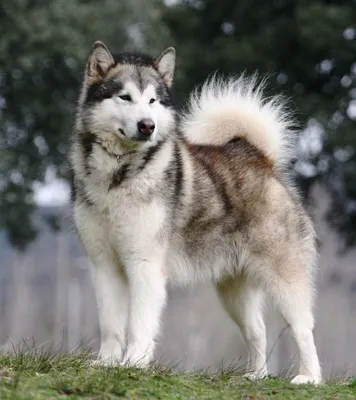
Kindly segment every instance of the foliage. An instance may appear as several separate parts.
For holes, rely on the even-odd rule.
[[[304,143],[304,160],[297,162],[295,169],[304,188],[308,188],[317,179],[325,184],[333,196],[329,217],[332,224],[344,233],[348,245],[356,242],[356,39],[356,9],[354,0],[223,0],[187,0],[173,1],[153,0],[143,7],[140,0],[104,0],[99,3],[92,0],[2,0],[0,6],[0,121],[0,228],[5,229],[12,244],[21,249],[36,236],[36,222],[33,217],[35,208],[33,197],[33,183],[42,181],[49,167],[53,168],[59,177],[68,177],[67,153],[69,137],[84,64],[93,42],[99,38],[115,49],[143,49],[153,54],[158,53],[166,46],[173,44],[177,49],[176,89],[178,102],[183,104],[189,91],[216,70],[229,74],[237,74],[244,70],[251,72],[256,70],[271,75],[269,93],[282,91],[290,98],[298,120],[307,128]],[[306,141],[315,145],[305,146]]]
[[[202,82],[213,71],[229,74],[238,74],[243,70],[270,75],[270,92],[282,92],[290,99],[297,118],[307,128],[303,142],[304,152],[295,169],[301,184],[306,189],[317,179],[328,187],[333,199],[329,216],[330,222],[344,233],[348,245],[354,245],[356,240],[356,27],[356,3],[352,0],[225,0],[218,3],[214,0],[183,0],[166,9],[163,19],[170,31],[178,52],[177,79],[176,84],[179,100],[183,102],[190,88]],[[306,146],[306,141],[312,145]]]
[[[65,0],[2,0],[0,6],[0,24],[2,32],[0,38],[0,227],[6,230],[12,244],[21,249],[36,236],[36,225],[32,215],[35,207],[33,196],[33,184],[43,180],[48,166],[55,167],[58,177],[68,177],[67,155],[69,134],[72,128],[74,112],[86,59],[95,40],[104,40],[110,47],[123,50],[146,45],[158,52],[155,46],[154,32],[158,35],[164,34],[164,29],[156,23],[159,1],[152,1],[149,12],[144,12],[139,1],[126,1],[104,0],[99,4],[93,0],[74,0],[69,2]]]

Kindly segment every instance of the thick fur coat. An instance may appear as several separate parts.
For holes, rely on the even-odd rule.
[[[266,376],[266,336],[263,315],[264,297],[269,296],[291,328],[300,353],[300,371],[294,383],[321,382],[321,374],[313,337],[313,279],[316,263],[315,234],[313,225],[284,169],[293,154],[294,134],[290,117],[279,98],[265,99],[255,77],[224,80],[214,77],[193,93],[185,113],[177,120],[171,97],[175,57],[174,49],[169,48],[157,58],[134,54],[112,54],[101,42],[97,42],[88,61],[71,144],[74,214],[77,228],[86,251],[92,262],[92,275],[97,297],[101,332],[100,362],[138,365],[144,367],[152,360],[155,340],[159,331],[160,319],[166,300],[167,283],[188,285],[209,280],[215,284],[222,303],[231,317],[239,326],[247,343],[249,354],[247,376],[254,379]]]

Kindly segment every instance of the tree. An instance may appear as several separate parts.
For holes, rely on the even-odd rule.
[[[216,70],[228,74],[237,74],[244,70],[251,72],[257,70],[261,73],[271,75],[270,91],[282,92],[292,99],[298,120],[307,128],[305,135],[319,136],[323,143],[316,140],[316,149],[310,148],[296,166],[299,181],[306,190],[317,179],[325,185],[332,195],[332,203],[328,217],[333,226],[343,233],[347,245],[354,245],[356,241],[356,52],[356,2],[352,0],[226,0],[218,2],[214,0],[182,0],[167,8],[162,19],[170,31],[178,56],[176,86],[178,100],[183,102],[189,90],[204,80],[206,76]]]
[[[54,168],[58,177],[68,177],[67,152],[74,111],[85,62],[93,42],[99,39],[114,49],[144,49],[153,54],[158,53],[166,46],[174,44],[177,49],[176,89],[178,102],[183,104],[189,91],[215,70],[228,74],[237,74],[244,70],[251,72],[256,70],[272,75],[269,91],[283,92],[292,99],[298,118],[312,135],[323,137],[322,145],[316,140],[318,151],[308,148],[303,161],[296,164],[298,179],[306,190],[317,179],[325,184],[332,195],[333,200],[329,215],[330,222],[344,234],[348,245],[356,244],[356,138],[355,134],[356,80],[356,4],[354,0],[210,0],[179,0],[169,6],[162,0],[153,0],[144,3],[140,0],[104,0],[99,3],[92,0],[2,0],[0,7],[0,137],[0,228],[5,229],[12,244],[21,249],[36,236],[36,222],[34,218],[33,183],[42,180],[48,168]]]
[[[72,127],[74,112],[86,60],[94,41],[100,39],[107,43],[109,47],[122,50],[147,45],[158,52],[156,38],[167,36],[163,26],[157,23],[160,1],[151,1],[150,10],[144,10],[139,0],[127,1],[104,0],[99,3],[93,0],[2,0],[0,6],[0,24],[2,33],[0,39],[0,228],[5,229],[12,244],[21,249],[36,236],[36,224],[33,217],[35,208],[33,197],[33,182],[42,181],[48,167],[54,167],[58,177],[68,177],[68,166],[67,162],[68,140]]]

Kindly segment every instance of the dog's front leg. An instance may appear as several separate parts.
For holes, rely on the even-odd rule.
[[[89,207],[83,202],[75,206],[75,217],[77,228],[87,253],[92,261],[91,270],[91,274],[96,296],[101,336],[101,341],[98,362],[101,364],[119,364],[122,360],[126,345],[126,337],[129,303],[129,299],[128,280],[119,260],[110,243],[110,238],[107,227],[93,207]]]
[[[164,273],[163,260],[157,260],[143,259],[132,265],[127,265],[126,269],[129,283],[130,299],[129,317],[128,326],[127,349],[123,360],[123,364],[143,367],[147,367],[148,363],[152,360],[155,344],[154,340],[159,331],[161,315],[166,301],[166,279]]]

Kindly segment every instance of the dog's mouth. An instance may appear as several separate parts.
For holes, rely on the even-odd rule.
[[[152,140],[151,136],[146,135],[148,134],[144,134],[140,132],[136,134],[132,139],[139,142],[146,142]]]
[[[132,137],[128,137],[125,132],[122,128],[119,128],[118,130],[121,134],[123,136],[129,141],[139,142],[143,142],[148,141],[150,140],[150,136],[149,136],[145,134],[139,133]]]

